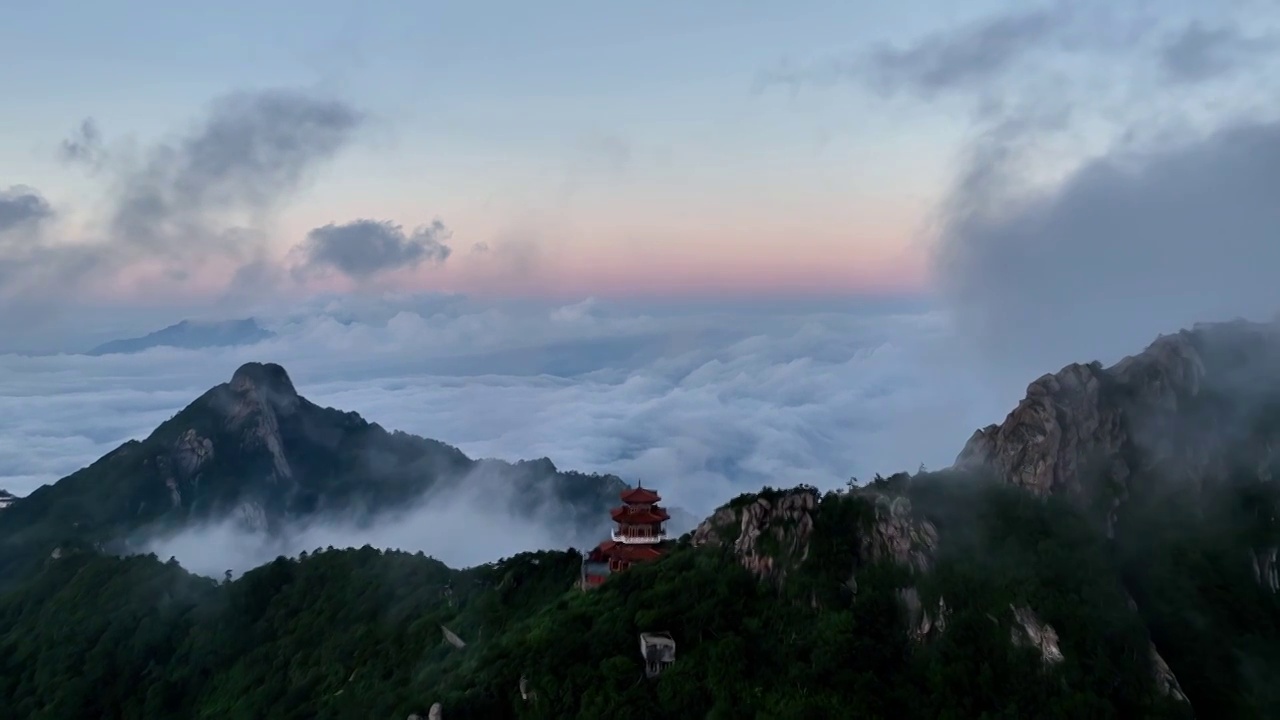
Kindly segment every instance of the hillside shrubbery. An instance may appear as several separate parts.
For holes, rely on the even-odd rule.
[[[576,552],[533,553],[459,572],[420,555],[364,549],[319,552],[298,560],[280,559],[226,584],[200,578],[152,557],[113,558],[85,552],[53,561],[19,590],[0,597],[0,702],[16,717],[280,718],[403,717],[441,701],[449,718],[845,717],[970,718],[1188,717],[1185,706],[1160,696],[1152,679],[1146,622],[1202,717],[1262,717],[1270,710],[1268,648],[1276,647],[1276,604],[1241,577],[1220,577],[1231,565],[1208,545],[1200,557],[1173,539],[1148,536],[1146,546],[1114,545],[1074,506],[943,474],[924,474],[902,483],[918,511],[930,517],[944,539],[931,572],[918,578],[899,567],[858,566],[858,535],[869,520],[866,496],[827,494],[819,505],[809,557],[780,588],[758,582],[723,549],[682,546],[658,563],[633,569],[586,593],[570,590],[579,569]],[[1047,666],[1036,649],[1011,642],[1012,607],[1029,607],[1058,633],[1064,662]],[[920,643],[910,639],[899,590],[914,585],[927,606],[945,598],[946,630]],[[668,630],[678,642],[676,665],[656,680],[644,680],[637,634]],[[1235,593],[1254,594],[1234,613],[1211,589],[1225,581]],[[1121,579],[1135,579],[1143,613],[1130,609]],[[469,643],[460,650],[442,641],[442,624]],[[1188,613],[1205,613],[1208,625],[1186,624]],[[532,698],[520,698],[522,676]],[[857,566],[856,592],[847,581]]]

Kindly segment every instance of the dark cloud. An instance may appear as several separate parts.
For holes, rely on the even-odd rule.
[[[388,221],[359,219],[342,225],[331,223],[310,231],[298,249],[304,259],[303,270],[307,272],[328,269],[336,270],[354,279],[364,279],[387,271],[418,266],[424,262],[443,263],[453,250],[443,242],[449,238],[449,230],[438,220],[407,235],[401,226]]]
[[[268,225],[283,203],[298,191],[319,166],[348,144],[361,124],[362,114],[343,102],[296,91],[279,89],[236,93],[214,100],[207,112],[188,132],[135,153],[106,153],[98,126],[89,119],[61,147],[64,160],[94,164],[107,186],[107,212],[100,229],[81,239],[52,238],[46,233],[0,254],[0,334],[12,341],[32,329],[32,317],[48,319],[98,283],[109,282],[126,268],[144,262],[156,268],[168,282],[180,282],[209,261],[224,260],[241,266],[262,263],[269,254]],[[4,206],[13,219],[49,215],[48,206],[35,193],[9,191]]]
[[[0,234],[25,227],[34,227],[53,216],[53,209],[44,197],[33,188],[19,185],[0,191]]]
[[[60,144],[59,155],[65,162],[74,163],[80,163],[96,168],[102,165],[106,158],[106,151],[99,128],[93,118],[85,118],[73,133]]]
[[[206,119],[196,130],[175,143],[154,147],[143,164],[127,175],[111,224],[112,237],[155,252],[183,255],[199,247],[236,251],[240,245],[226,230],[235,227],[254,227],[300,186],[320,162],[331,158],[348,143],[363,117],[346,103],[287,90],[232,94],[214,102]]]
[[[1201,82],[1229,74],[1240,67],[1277,48],[1276,39],[1267,37],[1246,37],[1235,26],[1221,26],[1211,27],[1197,21],[1189,24],[1165,43],[1161,49],[1160,62],[1165,75],[1173,81],[1188,83]]]
[[[794,88],[806,84],[828,85],[843,82],[864,83],[886,96],[906,92],[930,98],[947,91],[980,88],[1017,66],[1022,59],[1063,38],[1064,24],[1068,18],[1062,4],[1048,7],[997,15],[950,30],[930,34],[907,46],[881,46],[870,51],[830,58],[801,67],[782,67],[763,74],[758,80],[758,85],[785,84]]]
[[[952,32],[930,35],[915,45],[904,48],[882,48],[872,53],[866,62],[865,71],[874,85],[888,93],[906,90],[929,96],[959,87],[970,87],[981,84],[1013,67],[1028,53],[1043,46],[1062,20],[1058,12],[1044,9],[994,17]]]
[[[1029,377],[1074,360],[1114,360],[1146,338],[1200,321],[1242,316],[1270,318],[1280,307],[1280,284],[1275,282],[1275,268],[1280,267],[1280,122],[1239,124],[1189,142],[1145,152],[1119,150],[1082,166],[1060,183],[1040,193],[1018,192],[1017,145],[996,137],[974,159],[957,188],[943,225],[936,259],[938,275],[963,328],[997,372],[1017,372]]]

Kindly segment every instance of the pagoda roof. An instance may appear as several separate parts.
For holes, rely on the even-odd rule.
[[[636,512],[628,510],[626,506],[611,509],[611,517],[615,522],[639,525],[650,525],[670,520],[669,515],[665,509],[655,507],[648,510]]]
[[[664,555],[663,551],[652,545],[633,545],[615,542],[610,540],[602,543],[598,548],[602,555],[630,562],[640,562],[654,560]]]
[[[625,503],[632,504],[655,503],[661,500],[659,494],[649,489],[641,487],[630,489],[621,493],[620,498]]]

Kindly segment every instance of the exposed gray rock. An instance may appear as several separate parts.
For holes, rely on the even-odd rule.
[[[817,492],[806,488],[783,492],[773,499],[759,497],[741,507],[723,506],[695,529],[692,539],[694,545],[731,545],[733,552],[744,567],[760,578],[780,582],[784,579],[789,565],[801,562],[807,557],[813,526],[813,514],[819,505]]]
[[[992,425],[974,433],[955,462],[958,467],[982,466],[993,469],[1007,482],[1041,495],[1080,492],[1081,467],[1097,456],[1118,457],[1127,437],[1122,426],[1120,409],[1107,403],[1101,393],[1103,371],[1097,364],[1085,365],[1068,365],[1057,373],[1043,376],[1030,384],[1025,397],[1000,426]],[[1109,469],[1121,481],[1128,476],[1129,469],[1121,463]]]
[[[855,495],[874,497],[875,520],[861,537],[862,557],[873,562],[880,561],[889,561],[925,573],[931,566],[931,560],[938,543],[938,533],[932,523],[913,514],[910,500],[904,496],[891,496],[875,493],[869,490],[862,489],[854,491]]]
[[[776,583],[784,582],[788,570],[807,559],[819,500],[818,492],[806,485],[765,497],[759,497],[736,507],[731,504],[721,507],[695,530],[692,539],[694,545],[729,546],[741,564],[759,578]],[[860,531],[858,565],[886,562],[895,563],[919,572],[927,571],[938,542],[938,531],[929,521],[916,515],[909,500],[903,496],[891,496],[866,488],[857,488],[843,500],[868,503],[872,518]],[[854,566],[846,585],[856,594],[857,584]]]
[[[290,479],[293,473],[284,453],[277,415],[289,415],[297,411],[301,401],[283,367],[271,364],[247,363],[236,371],[229,385],[234,398],[228,410],[228,424],[231,429],[244,429],[244,441],[247,446],[258,444],[266,448],[272,458],[276,479]]]
[[[1029,607],[1011,607],[1016,625],[1011,630],[1011,640],[1015,645],[1032,647],[1039,650],[1043,662],[1050,665],[1055,665],[1063,661],[1065,657],[1059,647],[1059,640],[1057,632],[1051,625],[1041,622],[1037,615]]]
[[[955,461],[958,468],[987,470],[1003,481],[1039,495],[1065,495],[1107,509],[1105,519],[1111,534],[1122,506],[1134,491],[1133,481],[1139,474],[1157,467],[1162,480],[1183,492],[1199,494],[1232,476],[1233,467],[1255,467],[1258,482],[1269,482],[1274,474],[1280,429],[1261,430],[1247,414],[1261,410],[1264,397],[1278,401],[1274,369],[1280,361],[1280,324],[1238,321],[1196,325],[1194,329],[1160,337],[1143,351],[1104,370],[1099,363],[1071,365],[1031,382],[1025,397],[1000,425],[992,425],[975,432]],[[1280,580],[1275,571],[1274,550],[1257,547],[1253,565],[1259,583],[1273,591],[1280,590]]]
[[[1188,702],[1175,675],[1165,660],[1158,651],[1154,643],[1149,643],[1148,653],[1153,678],[1159,691],[1166,696],[1172,697],[1183,702]],[[1139,611],[1136,601],[1126,593],[1126,602],[1129,609],[1135,613]]]
[[[899,597],[907,612],[908,627],[912,637],[917,641],[923,641],[944,632],[950,612],[947,607],[944,598],[939,598],[937,603],[932,609],[926,609],[923,605],[916,587],[911,586],[898,590]]]
[[[1274,593],[1280,591],[1280,568],[1277,564],[1277,556],[1280,548],[1274,546],[1265,548],[1254,549],[1252,559],[1252,566],[1255,578],[1262,587]]]
[[[213,458],[214,450],[211,439],[200,437],[193,429],[189,429],[180,436],[176,443],[173,453],[173,459],[176,470],[184,476],[189,477],[194,476],[203,465]]]
[[[1188,700],[1171,668],[1157,650],[1153,643],[1149,647],[1149,659],[1157,689],[1161,694],[1179,701],[1186,703]]]
[[[466,643],[461,638],[446,627],[442,625],[440,627],[444,640],[456,648],[466,648]]]
[[[178,439],[168,456],[161,456],[156,459],[156,464],[163,476],[165,484],[169,491],[171,506],[175,508],[180,507],[183,501],[182,488],[189,487],[198,481],[198,475],[200,468],[213,458],[214,450],[212,441],[197,434],[194,429],[188,429]]]

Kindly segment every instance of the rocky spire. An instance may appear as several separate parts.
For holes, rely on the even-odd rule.
[[[228,414],[229,423],[232,427],[252,425],[251,435],[263,444],[272,456],[277,478],[291,478],[292,471],[283,451],[283,442],[280,435],[278,417],[291,415],[297,410],[301,401],[285,369],[278,364],[250,362],[243,365],[235,372],[229,385],[233,398]]]
[[[278,409],[293,409],[297,404],[299,396],[286,370],[278,364],[269,363],[248,362],[237,369],[233,375],[230,384],[232,390],[243,394],[251,392],[268,401]]]

